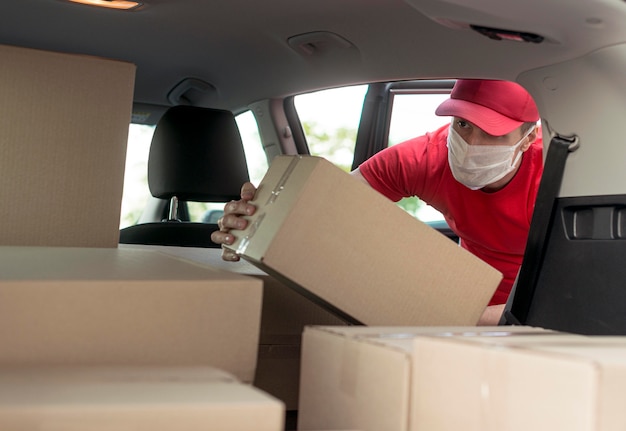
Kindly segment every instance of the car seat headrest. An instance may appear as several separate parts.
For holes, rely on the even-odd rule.
[[[229,111],[181,105],[169,108],[158,122],[152,139],[148,162],[148,183],[151,194],[155,197],[163,199],[177,198],[186,201],[211,202],[225,202],[239,198],[241,186],[244,182],[250,181],[241,137],[233,114]]]

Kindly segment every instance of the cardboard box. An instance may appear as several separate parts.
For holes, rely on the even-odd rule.
[[[232,375],[210,368],[156,368],[150,367],[128,368],[24,368],[0,367],[0,429],[28,431],[43,430],[122,430],[151,431],[180,430],[225,431],[283,431],[284,408],[281,402],[257,389],[239,382]]]
[[[19,247],[0,247],[0,365],[182,365],[193,366],[210,365],[231,373],[244,382],[252,382],[255,372],[259,334],[262,288],[260,280],[204,266],[155,251],[122,249]]]
[[[420,368],[420,379],[412,381],[416,396],[411,403],[419,424],[411,429],[439,431],[464,429],[470,431],[496,430],[507,431],[538,430],[607,431],[626,430],[626,412],[623,407],[626,390],[626,337],[580,337],[575,339],[555,339],[550,343],[515,343],[503,344],[499,339],[486,343],[478,343],[463,339],[423,339],[416,355],[415,366]]]
[[[0,245],[39,246],[116,247],[119,240],[119,225],[127,141],[132,107],[135,72],[134,64],[89,56],[68,54],[0,45],[0,86],[2,97],[0,101],[0,168],[3,178],[0,188],[0,215],[3,225],[0,235]]]
[[[560,333],[532,327],[307,327],[303,335],[303,340],[298,425],[298,430],[333,429],[351,428],[373,431],[381,430],[390,431],[424,430],[431,431],[437,428],[421,427],[422,407],[415,404],[416,388],[423,389],[426,396],[437,391],[445,384],[453,391],[452,378],[440,379],[421,364],[416,365],[416,355],[425,350],[423,340],[465,338],[475,340],[475,344],[497,340],[503,344],[510,343],[521,344],[525,342],[548,343],[561,338],[585,338],[581,336]],[[462,374],[455,369],[447,371],[458,380],[462,380],[476,373],[477,362],[470,362]],[[454,418],[458,415],[455,408],[450,408],[450,404],[439,396],[437,413]],[[445,369],[451,367],[441,359],[430,357],[431,362]],[[456,361],[465,362],[465,355],[458,355]],[[420,383],[422,379],[427,379],[428,385]],[[435,403],[431,398],[429,406]],[[469,429],[463,426],[457,429]]]
[[[244,231],[232,231],[238,239],[230,248],[271,275],[283,280],[300,293],[317,302],[348,322],[372,325],[475,325],[501,279],[501,274],[433,229],[412,217],[383,196],[324,159],[310,156],[281,156],[274,159],[252,202],[259,207]]]
[[[294,411],[298,409],[301,349],[301,339],[305,326],[312,325],[336,326],[344,323],[341,319],[314,302],[296,292],[280,281],[244,260],[237,262],[226,262],[221,259],[221,249],[182,247],[132,245],[121,244],[121,248],[157,250],[205,265],[257,278],[263,281],[263,294],[258,354],[254,385],[284,402],[288,411]]]

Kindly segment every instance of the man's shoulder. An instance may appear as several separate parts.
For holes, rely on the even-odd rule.
[[[447,143],[447,138],[450,125],[446,124],[441,126],[435,130],[426,134],[425,136],[427,136],[430,141]]]

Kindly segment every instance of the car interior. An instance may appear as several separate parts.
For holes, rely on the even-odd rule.
[[[272,0],[267,2],[188,0],[24,0],[0,3],[0,45],[10,49],[0,53],[18,62],[34,52],[48,54],[46,66],[74,70],[64,88],[47,81],[47,67],[24,67],[16,72],[6,61],[0,62],[0,83],[6,104],[0,101],[0,165],[5,174],[2,188],[4,225],[0,245],[10,254],[13,247],[99,247],[131,251],[148,249],[216,271],[260,279],[264,283],[255,376],[251,384],[282,402],[281,430],[298,429],[303,330],[311,325],[350,326],[341,313],[289,288],[289,282],[246,261],[223,262],[221,247],[210,240],[225,203],[239,199],[242,184],[250,180],[257,185],[276,156],[320,156],[348,172],[385,148],[450,122],[433,114],[434,107],[450,93],[457,79],[492,79],[519,82],[533,97],[539,110],[544,152],[544,168],[523,262],[499,326],[528,326],[588,336],[626,336],[626,148],[621,137],[626,110],[626,0],[565,1],[561,0],[322,0],[303,2]],[[441,217],[420,217],[430,210],[416,198],[398,205],[457,244],[460,240]],[[64,141],[62,153],[42,156],[42,164],[32,164],[33,151],[19,147],[37,131],[38,145]],[[31,269],[6,263],[6,280],[28,278]],[[71,102],[75,114],[41,132],[37,127],[66,113]],[[411,96],[411,105],[429,112],[401,110],[400,101]],[[142,134],[143,152],[131,162],[140,145],[133,142],[134,133]],[[101,79],[90,59],[106,61]],[[131,69],[124,81],[117,78],[120,64]],[[34,195],[31,186],[38,178],[47,185]],[[129,182],[137,176],[140,195],[134,195]],[[96,71],[82,76],[80,61]],[[359,89],[349,101],[344,89]],[[305,106],[308,97],[317,95],[320,100]],[[456,262],[441,262],[441,272]],[[343,106],[354,101],[355,114]],[[73,128],[91,131],[77,136]],[[108,95],[122,102],[109,104]],[[82,110],[92,117],[76,117]],[[80,232],[70,226],[86,226]],[[105,240],[95,239],[100,230]]]
[[[188,212],[186,205],[179,207],[179,202],[225,202],[238,199],[241,185],[249,179],[243,146],[233,114],[229,111],[217,110],[186,105],[178,105],[168,110],[159,120],[152,138],[147,167],[148,185],[153,198],[169,201],[167,217],[158,222],[137,224],[120,230],[120,243],[193,247],[219,247],[210,240],[211,233],[219,228],[216,223],[201,223],[188,221],[189,215],[183,216],[181,209]]]

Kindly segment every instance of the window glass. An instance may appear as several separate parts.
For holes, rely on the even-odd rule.
[[[148,188],[147,177],[147,163],[152,136],[154,132],[155,126],[130,124],[129,131],[125,170],[123,194],[121,208],[120,229],[136,224],[151,196]]]
[[[154,132],[155,126],[131,124],[129,130],[124,184],[120,222],[120,229],[137,223],[151,196],[149,191],[147,179],[147,164],[152,136]],[[253,115],[249,110],[235,117],[237,122],[241,135],[251,180],[258,185],[268,166],[261,142],[256,122]],[[189,202],[188,205],[191,221],[214,223],[222,214],[224,203],[209,203]]]
[[[415,92],[402,92],[393,94],[388,146],[391,146],[434,130],[450,122],[449,117],[440,117],[435,115],[435,110],[439,104],[448,98],[449,93]],[[397,204],[414,217],[426,222],[443,220],[442,214],[416,197],[402,199]]]
[[[332,89],[299,95],[294,98],[294,103],[303,127],[309,148],[311,154],[325,158],[346,171],[350,171],[353,159],[356,139],[364,98],[367,91],[367,85],[354,86]]]
[[[392,112],[390,124],[389,139],[389,146],[390,146],[435,130],[445,124],[450,122],[450,117],[442,117],[435,115],[436,108],[445,100],[449,97],[449,93],[404,93],[396,93],[393,95]]]
[[[257,123],[252,111],[246,111],[236,116],[237,123],[242,139],[247,162],[250,179],[253,184],[259,184],[268,169],[268,161],[263,148]]]
[[[299,95],[294,98],[294,103],[302,124],[311,155],[323,156],[349,173],[353,159],[355,143],[364,99],[368,85],[355,86],[332,89]],[[448,97],[449,92],[437,92],[415,89],[392,93],[392,106],[388,145],[391,146],[433,130],[447,123],[449,119],[436,116],[434,113],[437,106]],[[438,221],[444,219],[441,214],[415,197],[402,199],[398,205],[409,213],[423,221]]]

